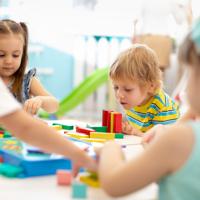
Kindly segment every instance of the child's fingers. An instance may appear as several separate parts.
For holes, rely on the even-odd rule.
[[[74,164],[73,163],[72,169],[72,173],[73,177],[76,177],[78,174],[80,169],[80,165]]]

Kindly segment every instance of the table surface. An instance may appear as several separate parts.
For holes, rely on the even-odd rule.
[[[57,185],[56,178],[55,174],[52,176],[46,176],[30,178],[20,179],[14,178],[12,179],[0,176],[0,199],[9,200],[36,200],[37,198],[45,200],[62,200],[71,199],[71,186],[61,186]],[[141,190],[130,195],[125,196],[121,198],[113,198],[109,196],[100,188],[96,188],[88,187],[88,195],[87,200],[106,200],[113,199],[130,200],[128,199],[135,200],[147,200],[156,199],[158,189],[156,184],[152,184]],[[126,145],[126,148],[123,148],[123,150],[127,159],[130,159],[139,154],[143,149],[141,145],[139,145],[141,138],[134,136],[125,136],[124,140],[116,140],[121,144]],[[72,124],[72,122],[69,123]]]

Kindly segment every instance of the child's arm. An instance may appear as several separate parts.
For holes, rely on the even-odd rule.
[[[28,143],[32,145],[37,146],[49,152],[53,152],[59,154],[61,154],[71,159],[79,165],[84,166],[89,169],[93,171],[96,169],[96,165],[94,160],[90,157],[87,154],[72,143],[66,139],[58,133],[52,128],[49,127],[44,123],[37,119],[33,118],[23,111],[19,110],[12,113],[2,117],[0,117],[0,123],[7,129],[15,136]]]
[[[188,121],[191,120],[195,120],[196,116],[194,112],[193,113],[192,109],[188,109],[186,113],[182,116],[180,118],[177,122],[179,123],[183,123]]]
[[[163,176],[176,171],[183,165],[188,158],[191,151],[194,142],[194,138],[191,133],[191,128],[181,127],[177,127],[173,126],[168,132],[164,132],[154,139],[150,145],[138,157],[126,162],[123,159],[121,147],[117,144],[113,142],[107,143],[101,151],[99,167],[99,174],[101,185],[110,195],[115,196],[121,196],[125,195],[142,188],[155,181],[157,181]]]
[[[34,97],[30,99],[29,99],[25,102],[24,107],[25,111],[26,111],[32,114],[36,114],[39,108],[43,108],[46,111],[50,113],[56,112],[59,106],[59,104],[58,100],[49,93],[42,85],[39,80],[34,77],[33,77],[31,81],[30,91],[30,95]]]

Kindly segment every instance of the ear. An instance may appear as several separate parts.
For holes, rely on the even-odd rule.
[[[154,94],[154,93],[156,89],[156,84],[155,83],[151,83],[148,85],[149,89],[149,93]]]

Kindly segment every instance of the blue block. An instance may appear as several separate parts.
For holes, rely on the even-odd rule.
[[[87,185],[84,184],[76,181],[75,180],[72,184],[72,198],[80,198],[84,199],[87,198]]]

